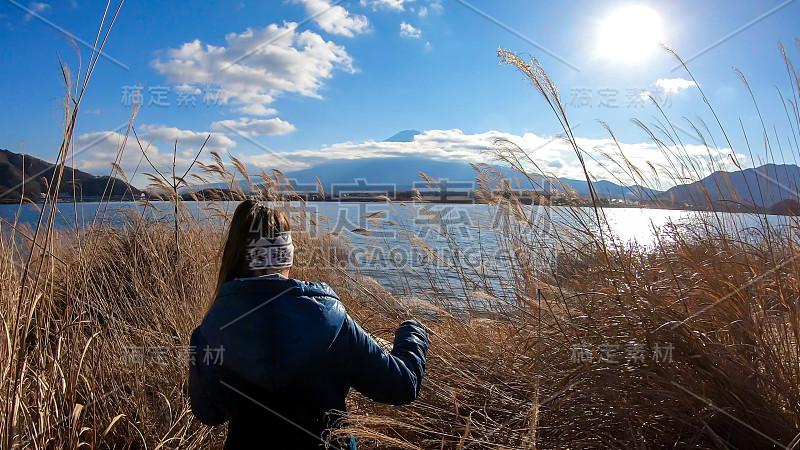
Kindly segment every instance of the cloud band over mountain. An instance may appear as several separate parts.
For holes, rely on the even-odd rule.
[[[403,142],[387,141],[340,142],[318,148],[276,151],[247,142],[237,146],[235,134],[219,125],[220,132],[196,132],[156,126],[144,126],[142,137],[153,141],[152,160],[171,165],[171,151],[163,152],[164,148],[171,150],[174,140],[178,139],[179,163],[188,164],[205,138],[211,134],[206,150],[229,151],[254,172],[276,168],[286,172],[310,168],[334,161],[351,161],[355,164],[362,159],[414,158],[421,161],[497,164],[495,152],[498,142],[510,142],[524,150],[538,167],[528,164],[530,170],[562,178],[583,178],[583,172],[572,146],[559,137],[538,135],[530,133],[519,135],[497,131],[469,134],[458,129],[430,130],[413,135]],[[626,183],[641,182],[631,178],[629,169],[613,161],[621,162],[620,152],[650,180],[656,179],[650,165],[662,171],[658,176],[668,189],[682,174],[669,173],[668,154],[677,154],[678,149],[645,142],[616,144],[611,138],[576,138],[590,172],[599,179]],[[76,158],[76,167],[97,173],[103,166],[107,167],[121,144],[120,134],[109,134],[107,139],[95,143]],[[708,148],[702,145],[687,144],[681,151],[690,159],[695,159],[706,166],[710,155],[719,169],[733,168],[728,148]],[[137,164],[142,152],[129,141],[122,167]],[[97,132],[79,136],[76,143],[86,145],[96,138]],[[382,175],[365,172],[365,176],[374,177]],[[748,159],[743,155],[736,155],[741,162]],[[243,123],[242,130],[246,133],[248,123]],[[423,163],[418,169],[424,173],[426,169]],[[207,153],[200,160],[210,160]]]

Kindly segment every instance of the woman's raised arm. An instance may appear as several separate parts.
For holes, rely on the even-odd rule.
[[[349,334],[352,359],[352,387],[373,400],[392,405],[403,405],[413,402],[419,394],[423,380],[426,361],[426,354],[429,344],[427,335],[424,329],[418,322],[410,320],[402,323],[396,332],[391,353],[383,349],[348,315],[344,326]]]

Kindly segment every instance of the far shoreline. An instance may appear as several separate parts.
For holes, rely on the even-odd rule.
[[[400,192],[393,198],[375,195],[365,196],[360,195],[342,196],[297,194],[281,200],[286,201],[321,202],[326,203],[386,203],[390,202],[420,204],[489,204],[486,202],[476,201],[473,197],[439,198],[432,196],[425,196],[421,199],[408,195],[400,195],[410,193]],[[753,207],[745,207],[740,204],[734,204],[736,208],[728,208],[724,206],[716,205],[704,206],[669,204],[662,201],[654,201],[640,204],[612,202],[602,198],[598,207],[604,209],[643,209],[677,211],[718,212],[768,215],[794,217],[800,215],[792,210],[784,212],[769,210],[773,208]],[[139,203],[150,202],[170,202],[168,198],[152,196],[146,198],[132,199],[128,196],[123,197],[74,199],[67,197],[58,198],[58,203],[102,203],[107,202],[116,203],[135,202]],[[528,198],[521,198],[520,203],[524,205],[531,205],[557,207],[594,207],[588,199],[578,203],[537,203]],[[240,201],[244,198],[197,198],[183,193],[181,201],[186,203]],[[0,206],[7,206],[25,204],[40,206],[44,204],[44,199],[25,199],[22,203],[19,198],[11,200],[0,199]]]

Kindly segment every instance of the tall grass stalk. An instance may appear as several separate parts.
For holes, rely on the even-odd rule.
[[[175,161],[166,176],[150,159],[131,122],[130,131],[155,174],[148,175],[167,202],[135,202],[125,211],[115,211],[105,198],[102,216],[87,227],[54,228],[58,194],[70,149],[79,103],[109,31],[104,32],[78,90],[67,97],[65,132],[56,171],[34,228],[3,221],[0,243],[0,313],[2,321],[2,441],[10,448],[219,448],[224,440],[225,428],[208,429],[193,418],[187,396],[188,338],[211,301],[225,224],[234,201],[249,195],[287,210],[295,220],[296,278],[328,282],[339,293],[350,314],[375,336],[388,341],[400,320],[415,316],[427,326],[432,342],[422,398],[406,408],[385,407],[352,393],[348,425],[337,432],[357,436],[361,448],[574,448],[591,447],[800,448],[800,254],[796,219],[785,219],[779,227],[766,215],[736,216],[717,201],[713,211],[661,227],[652,246],[622,242],[601,207],[586,160],[588,153],[578,144],[555,85],[536,61],[526,61],[506,50],[498,56],[521,71],[551,108],[584,171],[593,207],[530,207],[514,194],[515,183],[491,165],[475,166],[480,199],[487,204],[486,215],[470,223],[468,241],[438,205],[386,201],[387,214],[373,212],[362,218],[367,225],[343,233],[302,200],[279,170],[250,175],[241,161],[201,150],[183,174]],[[704,122],[691,125],[709,151],[706,160],[690,154],[664,110],[654,126],[636,122],[667,158],[664,167],[636,167],[617,144],[607,163],[640,185],[654,187],[695,179],[723,165],[711,151],[717,134],[733,148],[707,97],[703,96],[717,125],[714,133]],[[492,150],[499,163],[510,166],[533,184],[552,179],[537,167],[535,156],[504,140]],[[792,92],[782,98],[788,121],[799,134],[797,72],[785,56]],[[221,180],[229,187],[194,211],[182,196],[201,198],[192,186]],[[403,242],[422,257],[413,265],[386,252]],[[380,268],[352,259],[357,245],[373,249]],[[775,144],[762,124],[764,148],[746,151],[773,156]],[[704,194],[710,201],[732,186],[722,183]],[[111,173],[126,179],[119,166],[126,145],[122,145]],[[419,218],[435,233],[420,236]],[[376,238],[377,230],[393,232],[396,238]],[[432,190],[440,189],[435,180],[422,174]],[[608,355],[615,345],[621,354],[615,362]],[[671,357],[652,359],[667,346]]]

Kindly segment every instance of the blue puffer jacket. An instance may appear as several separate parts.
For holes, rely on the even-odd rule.
[[[214,425],[230,422],[225,448],[318,448],[326,438],[325,429],[335,426],[346,410],[345,399],[350,387],[379,402],[400,406],[414,401],[419,394],[423,377],[428,341],[425,331],[416,321],[406,321],[397,329],[391,354],[380,348],[346,312],[334,291],[327,284],[304,282],[292,279],[250,278],[224,283],[208,315],[190,337],[195,358],[190,370],[189,391],[193,413],[203,424]],[[341,448],[354,447],[354,442],[332,444]]]

